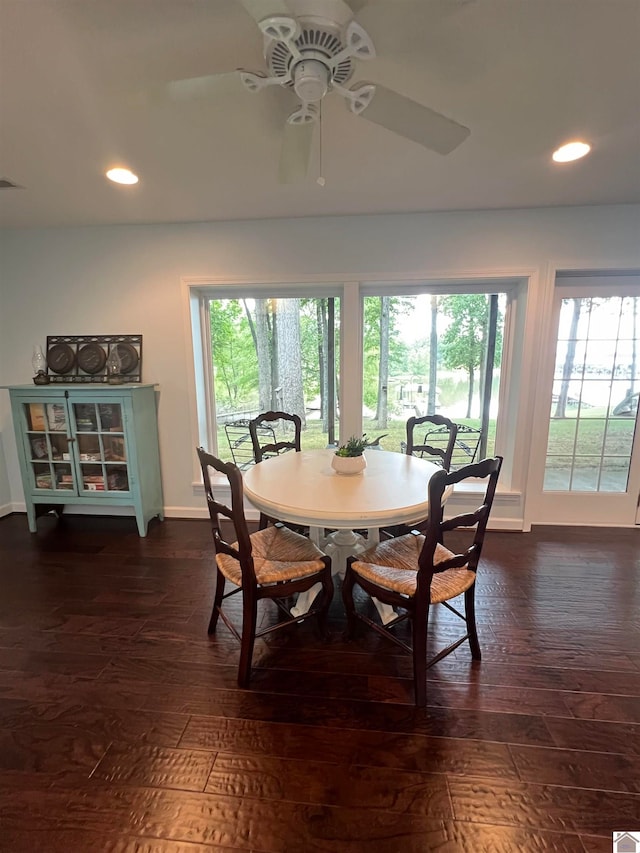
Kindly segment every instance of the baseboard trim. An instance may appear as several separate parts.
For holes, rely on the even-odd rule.
[[[206,508],[201,508],[178,506],[165,507],[164,514],[166,518],[204,520],[209,518]],[[112,516],[116,515],[123,516],[133,516],[133,511],[128,507],[113,507],[100,509],[92,507],[74,506],[71,514],[87,514]],[[496,530],[523,532],[524,528],[522,519],[494,517],[490,519],[489,529]],[[0,517],[16,512],[26,514],[26,504],[17,502],[12,504],[6,504],[0,507]],[[251,506],[245,506],[245,513],[247,520],[254,522],[259,520],[259,511]]]
[[[87,507],[80,505],[75,505],[69,509],[69,514],[80,515],[135,516],[134,510],[129,507]],[[207,508],[179,507],[166,507],[164,512],[165,517],[170,518],[195,519],[209,519]],[[22,502],[15,502],[0,506],[0,517],[15,513],[26,514],[26,504]],[[252,507],[245,507],[245,513],[248,520],[255,521],[259,520],[259,511]]]
[[[581,526],[575,524],[555,522],[540,522],[525,527],[523,519],[492,516],[489,522],[488,529],[497,531],[528,532],[534,527],[543,526],[565,526],[570,527]],[[166,518],[204,520],[209,518],[206,508],[200,508],[176,506],[172,507],[165,507],[164,514]],[[134,516],[133,510],[128,507],[110,507],[101,512],[96,508],[91,507],[73,506],[73,514],[80,514]],[[0,518],[15,513],[26,514],[26,506],[22,501],[0,505]],[[254,507],[245,506],[245,514],[248,521],[259,521],[259,512]],[[600,525],[589,525],[597,527],[614,528],[618,526],[624,528],[631,528],[635,525],[613,525],[608,523]]]
[[[20,510],[15,509],[13,503],[7,503],[0,506],[0,518]],[[24,508],[23,511],[27,511]]]

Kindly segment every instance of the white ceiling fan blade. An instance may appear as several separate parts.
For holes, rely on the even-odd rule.
[[[291,11],[286,0],[237,0],[257,23],[268,17],[275,16],[291,16]]]
[[[440,154],[448,154],[461,144],[471,134],[469,129],[421,104],[376,83],[375,92],[368,105],[358,114],[367,119]]]
[[[194,100],[200,98],[209,98],[213,95],[236,91],[240,92],[244,91],[239,70],[223,73],[172,81],[165,85],[166,97],[172,101],[181,101]]]
[[[315,123],[311,122],[294,124],[287,122],[284,127],[279,168],[279,182],[285,184],[293,183],[304,180],[307,174],[310,159]]]

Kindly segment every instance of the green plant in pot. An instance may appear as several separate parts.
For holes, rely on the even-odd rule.
[[[335,452],[338,457],[346,458],[362,456],[364,451],[368,446],[368,443],[365,437],[366,436],[358,437],[354,435],[348,439],[347,443],[340,446]]]
[[[369,446],[365,436],[359,437],[354,435],[349,438],[347,442],[339,447],[335,452],[331,462],[333,469],[339,474],[345,474],[349,475],[361,473],[366,466],[366,459],[363,454],[365,449]]]

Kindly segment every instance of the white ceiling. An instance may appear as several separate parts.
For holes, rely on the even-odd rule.
[[[179,104],[158,96],[172,80],[244,68],[263,70],[262,37],[254,21],[237,0],[0,0],[0,175],[24,188],[0,190],[0,226],[173,222],[316,215],[551,206],[640,202],[640,0],[369,0],[356,17],[373,38],[379,58],[358,64],[350,85],[362,79],[382,83],[470,127],[472,136],[450,155],[441,156],[348,112],[345,102],[333,92],[323,101],[322,164],[325,187],[318,186],[319,152],[317,138],[308,179],[297,185],[279,185],[277,175],[285,92],[278,86],[254,95],[245,91],[234,74],[215,95]],[[577,136],[592,142],[594,152],[584,160],[558,167],[549,157],[555,146]],[[117,187],[102,177],[106,167],[124,162],[141,176],[136,187]],[[288,0],[324,12],[333,0]]]

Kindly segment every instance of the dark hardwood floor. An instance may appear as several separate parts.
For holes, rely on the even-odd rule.
[[[640,531],[542,527],[529,534],[488,532],[478,585],[478,619],[483,661],[473,664],[466,645],[431,669],[427,709],[413,707],[410,659],[369,631],[346,644],[340,595],[336,594],[330,620],[331,641],[322,643],[309,623],[258,640],[251,690],[236,688],[237,644],[222,623],[212,640],[205,634],[214,591],[209,529],[206,522],[173,520],[152,524],[147,539],[139,539],[133,520],[84,517],[42,518],[36,536],[28,533],[24,515],[0,519],[0,850],[21,853],[255,851],[386,851],[466,851],[480,853],[551,851],[611,852],[613,830],[640,831]],[[431,624],[435,642],[452,635],[452,617],[440,609]],[[275,606],[266,602],[263,620],[274,619]]]

